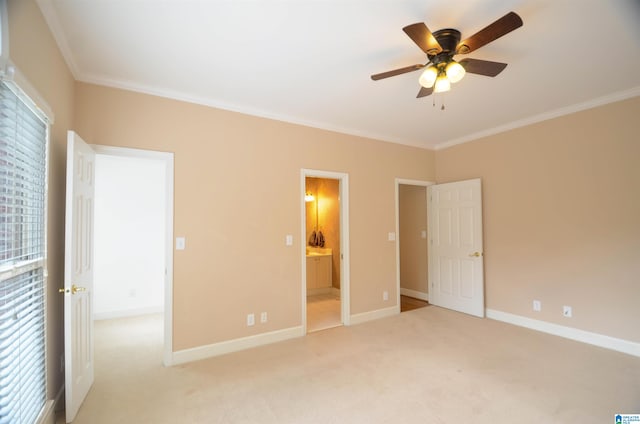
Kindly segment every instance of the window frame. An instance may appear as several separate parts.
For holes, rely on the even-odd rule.
[[[7,0],[0,0],[0,81],[6,85],[31,112],[44,123],[45,127],[43,183],[42,220],[41,234],[42,254],[36,258],[21,261],[0,266],[0,279],[4,280],[23,275],[27,275],[40,268],[42,269],[42,315],[43,324],[42,352],[44,356],[44,377],[43,382],[44,402],[41,409],[36,416],[36,423],[42,423],[53,410],[53,401],[50,397],[49,389],[50,353],[48,348],[50,343],[50,336],[48,315],[49,311],[48,257],[49,227],[49,186],[51,130],[55,120],[53,112],[49,105],[12,61],[9,54],[9,16],[7,6]]]
[[[43,153],[44,157],[41,163],[44,169],[38,169],[42,179],[37,187],[42,190],[41,211],[41,226],[36,232],[40,246],[36,257],[7,262],[0,266],[0,281],[10,283],[3,288],[15,287],[10,280],[31,274],[40,270],[42,274],[42,288],[30,293],[39,297],[38,306],[42,312],[42,344],[32,352],[41,352],[43,359],[42,391],[44,395],[43,402],[35,422],[40,422],[47,408],[48,400],[48,366],[49,358],[47,346],[49,341],[47,316],[48,312],[48,251],[47,247],[48,239],[48,187],[50,134],[51,126],[47,118],[21,89],[15,82],[4,78],[0,78],[0,84],[4,85],[15,97],[16,101],[21,103],[20,107],[28,109],[31,119],[40,121],[44,127]],[[19,120],[15,124],[20,127]],[[36,364],[34,370],[40,366]],[[11,198],[16,194],[12,193]]]

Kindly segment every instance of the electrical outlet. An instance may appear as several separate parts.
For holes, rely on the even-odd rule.
[[[267,312],[262,312],[260,316],[260,322],[262,323],[266,323],[268,319]]]
[[[563,316],[566,317],[572,317],[572,307],[570,306],[565,306],[567,305],[563,306]]]
[[[255,315],[252,313],[251,313],[247,315],[247,326],[251,326],[255,325]]]
[[[389,295],[388,291],[383,291],[383,301],[388,301],[389,299]]]
[[[541,302],[538,300],[533,300],[533,311],[539,312],[540,310],[541,312]]]

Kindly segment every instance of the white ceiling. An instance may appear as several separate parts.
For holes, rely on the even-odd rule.
[[[229,110],[425,148],[439,148],[563,114],[640,94],[640,7],[635,0],[327,0],[37,0],[76,80],[129,89],[204,104]],[[459,29],[464,39],[510,11],[516,11],[523,18],[524,26],[471,53],[468,57],[509,63],[508,67],[496,78],[469,74],[449,92],[435,97],[417,99],[419,71],[373,82],[369,75],[426,61],[426,55],[401,31],[405,25],[423,21],[433,31],[448,27]]]

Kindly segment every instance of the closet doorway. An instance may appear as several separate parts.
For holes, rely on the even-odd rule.
[[[427,186],[432,185],[430,182],[396,179],[396,231],[398,235],[397,250],[397,275],[400,311],[403,312],[427,306],[429,298],[428,273],[428,252],[429,230],[427,226]]]
[[[349,304],[348,253],[347,190],[348,178],[346,174],[342,174],[323,171],[302,170],[302,253],[303,285],[302,289],[303,299],[303,323],[307,333],[349,324]]]
[[[96,154],[95,234],[94,317],[99,322],[111,321],[116,322],[139,316],[156,317],[148,321],[162,334],[161,357],[157,360],[167,366],[172,364],[173,254],[173,154],[169,153],[98,145],[91,145]]]

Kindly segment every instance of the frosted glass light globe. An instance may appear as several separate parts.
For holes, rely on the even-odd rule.
[[[459,81],[464,77],[466,72],[464,67],[457,62],[453,60],[449,63],[448,63],[445,69],[447,77],[451,83],[455,83]]]
[[[446,75],[441,75],[437,77],[435,84],[434,91],[435,93],[439,93],[449,91],[451,86],[449,80]]]
[[[419,78],[419,84],[425,88],[429,88],[433,87],[438,75],[438,71],[436,67],[430,65],[422,74]]]

